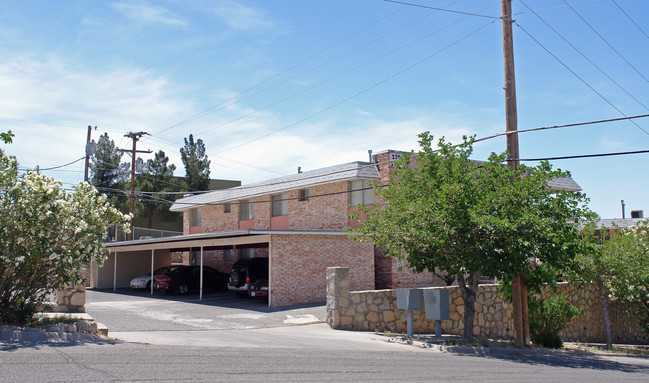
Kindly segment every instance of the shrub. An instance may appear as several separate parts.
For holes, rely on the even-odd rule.
[[[85,182],[76,186],[73,193],[66,192],[60,182],[34,171],[19,174],[16,158],[7,156],[0,149],[0,324],[25,324],[29,322],[36,307],[46,299],[49,294],[69,283],[82,283],[80,269],[92,261],[102,263],[108,251],[103,245],[102,240],[108,226],[112,224],[128,227],[128,217],[109,205],[105,196],[98,194],[95,188]]]
[[[530,296],[528,300],[529,311],[530,333],[533,342],[544,347],[555,348],[562,348],[563,342],[559,333],[566,328],[570,321],[579,316],[582,312],[581,308],[576,307],[567,302],[564,296],[553,296],[547,299],[539,298],[535,296]]]

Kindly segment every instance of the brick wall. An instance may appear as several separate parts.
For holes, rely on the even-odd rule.
[[[374,288],[374,272],[373,245],[366,243],[358,243],[340,235],[272,235],[270,249],[271,254],[270,263],[271,305],[276,306],[322,302],[326,301],[326,279],[325,274],[327,267],[342,265],[349,268],[351,290],[362,290]]]

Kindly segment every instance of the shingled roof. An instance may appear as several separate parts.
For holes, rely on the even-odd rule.
[[[352,162],[343,164],[273,179],[257,183],[185,197],[174,202],[170,209],[172,211],[184,211],[197,206],[216,204],[283,192],[291,190],[306,188],[318,185],[341,181],[359,179],[379,179],[380,177],[376,164],[365,162]]]

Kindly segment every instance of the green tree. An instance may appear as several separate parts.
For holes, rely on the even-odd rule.
[[[21,324],[28,322],[36,306],[45,300],[47,295],[70,282],[80,283],[80,269],[92,260],[102,263],[108,252],[102,242],[108,226],[114,224],[127,228],[128,218],[110,205],[104,194],[98,194],[95,188],[85,182],[76,186],[73,193],[67,193],[60,182],[34,171],[28,171],[19,175],[15,158],[6,156],[0,149],[0,323]]]
[[[91,181],[93,185],[103,191],[110,191],[110,189],[117,189],[127,176],[124,168],[120,163],[123,153],[117,150],[114,141],[110,139],[107,133],[103,133],[98,140],[95,153],[91,159],[90,169]]]
[[[11,131],[10,129],[8,132],[0,132],[0,140],[1,140],[6,144],[12,143],[12,142],[14,135]]]
[[[649,221],[645,219],[637,222],[635,226],[622,230],[610,240],[605,242],[603,248],[603,261],[609,271],[604,281],[612,298],[623,304],[628,312],[634,317],[641,326],[645,334],[649,335]]]
[[[577,262],[575,269],[568,274],[569,279],[578,283],[594,283],[597,287],[599,300],[602,311],[607,349],[612,349],[612,338],[609,313],[608,308],[608,292],[605,281],[609,280],[611,270],[607,260],[605,249],[603,244],[606,240],[603,233],[598,232],[596,223],[599,217],[593,216],[592,220],[585,225],[582,231],[585,245],[576,258]]]
[[[164,151],[161,150],[155,154],[154,159],[147,160],[143,167],[142,172],[136,179],[136,189],[146,193],[142,200],[143,207],[148,219],[148,227],[152,229],[153,217],[157,212],[159,214],[170,211],[164,205],[169,202],[167,192],[174,190],[173,178],[173,174],[176,168],[174,164],[168,164],[169,160]]]
[[[431,146],[433,137],[427,132],[420,135],[421,152],[408,154],[395,164],[395,172],[388,186],[375,185],[375,193],[386,202],[373,207],[359,206],[359,213],[352,213],[351,218],[359,221],[362,213],[368,216],[358,228],[348,229],[357,240],[368,240],[383,248],[386,255],[405,259],[417,272],[443,270],[456,276],[464,302],[464,339],[473,339],[474,307],[480,276],[498,277],[524,275],[532,270],[540,263],[559,269],[569,266],[580,246],[578,225],[586,212],[584,195],[576,192],[548,189],[548,181],[554,178],[567,177],[569,173],[553,169],[546,161],[535,167],[522,166],[515,172],[502,164],[507,156],[492,154],[485,163],[471,160],[473,138],[465,138],[462,144],[455,146],[440,139],[436,151]]]
[[[210,162],[205,152],[205,147],[201,138],[195,141],[191,133],[189,137],[184,139],[185,144],[184,147],[180,149],[181,157],[185,170],[186,184],[190,191],[201,191],[208,190],[210,179]]]

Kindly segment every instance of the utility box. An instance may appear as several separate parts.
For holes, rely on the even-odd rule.
[[[425,308],[425,318],[438,321],[441,320],[450,320],[450,312],[449,308],[450,304],[449,294],[449,290],[441,289],[435,289],[431,290],[423,290],[423,297]]]
[[[396,288],[397,300],[397,307],[402,310],[417,311],[422,309],[422,290],[418,289],[404,288]]]

